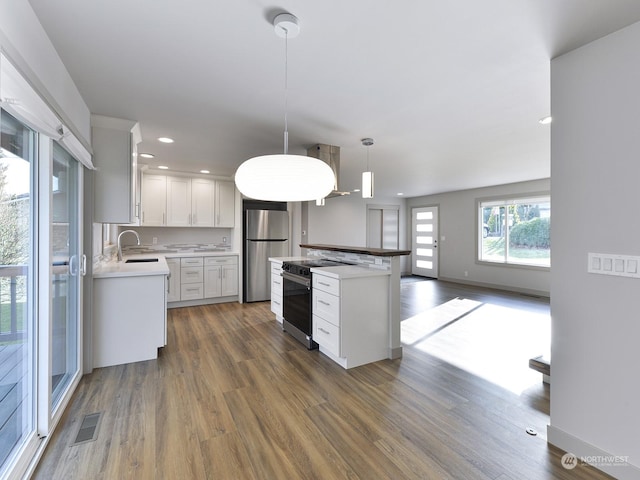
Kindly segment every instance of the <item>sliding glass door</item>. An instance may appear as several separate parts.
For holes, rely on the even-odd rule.
[[[35,320],[35,234],[36,216],[35,175],[37,164],[36,133],[0,109],[0,465],[4,465],[19,450],[35,437],[35,361],[36,357],[35,342],[36,329]]]
[[[78,162],[56,141],[31,129],[4,110],[0,110],[0,401],[0,478],[10,470],[24,471],[41,443],[40,439],[50,435],[52,426],[70,397],[71,388],[80,378],[80,280],[84,269],[80,231],[80,206],[81,168]]]
[[[81,272],[83,268],[80,251],[78,185],[79,163],[57,143],[53,142],[53,160],[51,178],[52,193],[51,226],[52,284],[52,328],[51,332],[52,340],[51,348],[52,358],[50,385],[52,401],[51,409],[55,409],[78,369],[78,339],[79,295]]]

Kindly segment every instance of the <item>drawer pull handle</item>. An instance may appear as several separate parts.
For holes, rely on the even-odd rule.
[[[274,301],[272,302],[276,305],[280,305],[280,302]]]
[[[322,300],[318,300],[318,302],[324,305],[328,306],[332,305],[331,304]]]
[[[318,327],[318,330],[323,333],[329,335],[330,333],[330,332],[320,327]]]
[[[186,290],[189,292],[198,291],[199,291],[199,288],[187,288]]]
[[[318,282],[319,284],[324,286],[328,287],[332,286],[330,284],[319,281]]]

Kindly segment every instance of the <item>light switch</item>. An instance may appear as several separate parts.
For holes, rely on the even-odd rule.
[[[627,267],[626,269],[628,273],[632,273],[633,274],[637,273],[637,260],[633,260],[629,259],[631,260],[627,260]]]
[[[603,257],[603,270],[606,271],[612,271],[612,259],[610,258],[605,257],[604,259]]]
[[[596,256],[593,256],[591,259],[591,266],[592,270],[600,270],[601,268],[601,258]]]
[[[624,272],[624,260],[622,259],[615,259],[614,263],[614,267],[616,272]]]

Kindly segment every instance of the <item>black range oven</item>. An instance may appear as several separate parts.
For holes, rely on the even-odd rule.
[[[312,259],[299,261],[283,261],[283,329],[311,350],[319,347],[312,337],[312,275],[311,268],[344,265],[344,263],[322,259]]]

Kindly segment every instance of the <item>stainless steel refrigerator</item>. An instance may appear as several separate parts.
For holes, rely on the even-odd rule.
[[[289,216],[287,211],[275,210],[245,210],[244,241],[245,254],[244,269],[244,302],[264,301],[270,299],[271,279],[270,257],[284,257],[289,255]]]

